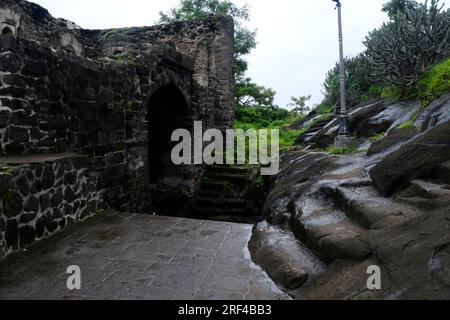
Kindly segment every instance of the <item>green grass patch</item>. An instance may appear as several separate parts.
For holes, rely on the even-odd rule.
[[[370,138],[368,139],[373,143],[374,143],[378,142],[384,138],[386,134],[387,133],[383,132]]]
[[[315,109],[317,113],[317,114],[321,114],[326,115],[330,114],[334,112],[334,107],[332,106],[324,105],[320,105]]]
[[[290,149],[294,146],[297,139],[297,138],[301,136],[305,131],[304,129],[300,130],[289,130],[281,129],[280,132],[280,150],[282,151],[286,151]]]
[[[10,174],[14,173],[17,169],[17,167],[5,166],[1,166],[0,164],[0,174]]]
[[[122,105],[125,110],[129,111],[133,111],[133,102],[128,100],[124,101],[123,101]]]
[[[130,53],[126,53],[128,54],[115,55],[108,57],[112,60],[119,63],[126,63],[124,62],[132,63],[136,62],[136,60],[134,56]]]
[[[331,154],[333,155],[337,155],[352,154],[357,152],[358,151],[356,145],[351,145],[353,146],[343,148],[341,147],[331,146],[326,149],[326,152]]]
[[[442,62],[437,64],[433,66],[428,70],[423,78],[418,83],[416,87],[417,94],[421,98],[423,105],[427,105],[433,100],[438,98],[445,93],[450,92],[450,57]]]
[[[407,121],[398,127],[398,129],[408,129],[413,127],[414,125],[414,121],[412,120],[408,120],[410,121]]]
[[[267,126],[262,126],[257,123],[246,123],[238,121],[235,122],[235,129],[241,129],[245,131],[252,129],[257,132],[259,138],[259,130],[268,129],[278,129],[280,134],[279,138],[280,142],[280,151],[286,151],[292,148],[295,144],[296,139],[300,136],[307,131],[307,128],[296,130],[289,129],[289,126],[302,118],[297,117],[293,117],[285,120],[278,120],[268,124]],[[271,142],[269,133],[268,144],[270,145]],[[248,149],[248,142],[246,142],[247,151]]]

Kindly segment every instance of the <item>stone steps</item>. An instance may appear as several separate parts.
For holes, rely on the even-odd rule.
[[[335,201],[336,206],[342,210],[346,215],[365,229],[377,229],[382,226],[389,225],[394,226],[416,217],[422,213],[416,207],[403,203],[396,202],[393,199],[381,197],[376,189],[371,186],[353,187],[344,187],[340,186],[336,187],[325,186],[320,190]]]
[[[240,174],[247,175],[249,171],[249,168],[245,166],[236,166],[220,165],[216,165],[214,166],[209,166],[206,168],[206,172],[208,175],[211,174],[218,173],[222,174],[226,173],[233,174]]]
[[[421,180],[416,179],[411,182],[410,188],[416,190],[416,194],[424,198],[431,199],[450,198],[450,186],[445,184]],[[403,193],[404,194],[408,192],[408,190]]]
[[[214,172],[216,173],[207,173],[206,178],[212,181],[221,182],[231,182],[244,183],[248,182],[249,176],[248,178],[248,174],[234,174],[236,173],[231,174],[226,172],[224,173]]]
[[[246,201],[241,199],[214,197],[212,197],[200,196],[196,198],[196,204],[200,205],[201,206],[219,206],[229,208],[245,208],[246,206]]]
[[[447,161],[437,166],[435,170],[435,175],[438,180],[449,185],[450,185],[450,161]]]
[[[229,221],[245,222],[249,221],[249,217],[254,216],[255,210],[253,202],[243,198],[244,190],[250,186],[252,182],[252,178],[250,174],[250,167],[242,166],[233,166],[217,165],[207,167],[204,174],[200,188],[193,202],[191,209],[193,215],[200,218]]]
[[[330,263],[338,259],[347,259],[362,260],[372,253],[367,243],[367,231],[363,228],[354,222],[342,211],[334,207],[333,202],[329,201],[326,195],[318,191],[317,193],[308,195],[295,205],[295,218],[291,220],[292,227],[297,237],[310,248],[313,253],[326,263]]]
[[[416,179],[411,182],[409,187],[397,196],[396,195],[395,200],[400,202],[414,206],[420,209],[425,211],[434,210],[440,207],[450,206],[450,186],[446,184],[421,180]]]
[[[211,191],[217,191],[215,192],[221,191],[221,192],[225,190],[226,188],[226,186],[224,182],[222,181],[204,180],[203,182],[202,180],[202,185],[200,191],[198,192]]]
[[[359,183],[354,186],[348,183],[344,185],[327,183],[318,186],[316,191],[299,199],[295,204],[291,204],[291,209],[294,213],[291,223],[297,237],[310,248],[312,252],[322,260],[328,263],[338,259],[345,259],[362,260],[368,257],[371,252],[368,242],[369,229],[379,229],[387,226],[392,227],[418,217],[423,211],[423,201],[429,200],[434,201],[436,207],[443,206],[442,199],[447,199],[450,206],[450,188],[445,185],[416,180],[410,185],[414,190],[412,197],[399,199],[383,198],[375,188],[365,183]],[[435,199],[440,199],[438,203]]]

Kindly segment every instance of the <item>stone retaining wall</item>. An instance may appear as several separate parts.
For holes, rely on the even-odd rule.
[[[0,175],[0,197],[4,201],[0,201],[0,258],[11,252],[18,250],[35,241],[54,234],[77,221],[82,220],[98,212],[103,208],[102,197],[102,192],[97,191],[95,180],[90,176],[88,156],[64,155],[52,159],[43,157],[38,157],[33,161],[27,164],[21,163],[1,164]]]

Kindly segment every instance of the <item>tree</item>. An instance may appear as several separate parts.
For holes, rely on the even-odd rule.
[[[403,95],[416,83],[430,66],[450,55],[450,10],[444,11],[438,0],[427,1],[423,4],[412,0],[392,0],[385,5],[383,10],[388,13],[390,20],[379,28],[371,32],[364,43],[367,49],[366,54],[369,61],[371,80],[384,85],[397,87]]]
[[[346,99],[349,105],[352,106],[360,102],[365,94],[369,91],[371,84],[368,78],[367,73],[368,62],[365,54],[360,54],[352,58],[345,58],[346,76]],[[340,72],[339,63],[336,63],[333,69],[328,72],[325,81],[323,85],[325,98],[322,104],[330,107],[334,107],[339,103],[340,95]]]
[[[288,104],[288,106],[293,108],[292,112],[296,113],[299,115],[303,115],[311,111],[311,107],[307,106],[307,102],[311,99],[311,95],[307,96],[295,97],[291,97],[291,103]]]
[[[274,99],[277,92],[272,89],[263,87],[251,82],[251,78],[247,78],[236,85],[236,98],[238,106],[248,107],[252,107],[263,106],[269,107],[274,105]]]
[[[391,0],[383,6],[382,11],[388,14],[388,15],[390,19],[394,19],[397,14],[405,12],[408,10],[417,10],[418,8],[418,4],[416,1],[412,0]]]
[[[235,24],[235,62],[234,69],[237,83],[241,82],[245,80],[245,73],[248,68],[248,64],[244,57],[252,51],[256,46],[256,31],[251,31],[243,26],[243,22],[249,21],[249,10],[248,6],[239,7],[227,0],[181,0],[178,6],[171,9],[168,13],[160,12],[160,23],[167,23],[184,20],[189,21],[206,18],[212,15],[232,16]]]

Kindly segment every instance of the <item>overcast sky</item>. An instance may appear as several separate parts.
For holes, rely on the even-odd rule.
[[[277,92],[276,103],[283,108],[288,104],[291,96],[312,95],[312,104],[319,103],[322,98],[322,84],[326,73],[337,60],[338,54],[337,31],[337,13],[331,0],[233,0],[238,5],[248,4],[251,9],[251,21],[247,24],[250,28],[258,30],[258,46],[248,58],[250,65],[248,74],[256,83],[275,89]],[[179,0],[32,0],[48,9],[53,16],[68,19],[85,28],[95,29],[152,25],[159,19],[159,11],[165,11],[177,4]],[[343,10],[345,48],[346,55],[352,56],[363,50],[362,42],[369,31],[381,25],[388,18],[381,11],[382,5],[388,0],[342,0]]]

